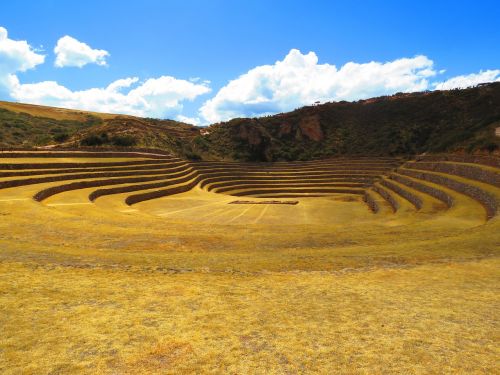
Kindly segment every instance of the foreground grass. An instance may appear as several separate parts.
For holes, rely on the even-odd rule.
[[[42,185],[0,190],[0,374],[180,374],[184,373],[279,374],[325,373],[362,374],[493,374],[499,370],[500,221],[498,217],[485,224],[483,207],[465,197],[448,211],[372,215],[358,201],[318,200],[303,201],[291,211],[286,207],[257,208],[235,207],[201,192],[137,205],[131,213],[119,212],[124,204],[116,197],[89,204],[86,191],[63,193],[40,204],[30,198]]]
[[[380,269],[375,271],[337,275],[315,272],[293,273],[269,273],[264,275],[198,274],[167,275],[156,272],[131,272],[124,270],[81,269],[72,267],[45,267],[5,262],[0,265],[0,324],[2,328],[0,369],[2,373],[189,373],[212,372],[237,373],[297,373],[312,372],[333,373],[495,373],[498,358],[499,260],[485,260],[478,262],[424,266],[407,269]]]

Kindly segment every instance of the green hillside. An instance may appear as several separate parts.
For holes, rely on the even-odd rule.
[[[0,102],[0,148],[26,148],[39,147],[62,148],[157,148],[190,158],[197,156],[192,154],[191,145],[195,136],[199,135],[199,129],[194,126],[171,120],[162,120],[147,118],[140,118],[132,116],[103,114],[93,112],[75,111],[51,107],[30,105],[19,103]]]
[[[351,102],[344,101],[304,107],[291,112],[258,118],[240,118],[212,125],[204,129],[175,121],[67,110],[57,108],[0,102],[0,147],[6,148],[44,146],[72,148],[85,147],[155,148],[165,150],[190,159],[257,161],[302,160],[343,155],[412,155],[427,152],[463,152],[498,153],[500,149],[500,138],[495,135],[495,130],[500,127],[500,83],[493,83],[462,90],[438,91],[396,95]]]
[[[464,151],[499,152],[500,139],[495,136],[495,129],[500,126],[500,82],[462,90],[438,91],[408,94],[400,94],[355,102],[338,102],[300,108],[292,112],[267,117],[250,119],[244,118],[234,119],[228,122],[212,125],[203,143],[204,149],[218,158],[242,160],[305,160],[313,158],[341,155],[405,155],[427,152]]]
[[[90,115],[83,119],[73,120],[52,118],[36,116],[23,112],[15,112],[0,107],[0,147],[4,148],[13,147],[26,147],[41,146],[53,143],[60,143],[64,142],[73,134],[80,130],[87,129],[102,122],[100,118]]]

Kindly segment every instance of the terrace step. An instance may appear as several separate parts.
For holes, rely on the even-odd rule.
[[[394,173],[388,176],[388,180],[391,183],[397,186],[410,194],[410,199],[412,195],[417,198],[421,202],[421,206],[418,209],[419,212],[432,214],[439,213],[444,213],[449,207],[447,203],[429,194],[399,181],[393,178]]]
[[[86,151],[0,151],[0,158],[34,158],[32,157],[41,158],[138,158],[161,159],[169,159],[175,157],[170,154],[162,154],[142,152],[129,152],[125,151],[121,152],[117,151],[100,151],[96,152]]]
[[[454,200],[453,196],[446,192],[449,189],[444,189],[438,185],[433,184],[412,178],[397,173],[393,173],[388,177],[401,184],[432,197],[446,205],[447,208],[449,208],[454,204]]]
[[[64,162],[36,163],[0,163],[0,170],[22,170],[45,169],[50,169],[63,168],[67,169],[72,168],[83,168],[106,167],[133,166],[140,166],[147,165],[158,164],[158,160],[140,160],[138,161],[131,161],[109,162],[101,162],[97,163],[93,162]]]
[[[143,183],[129,184],[121,186],[94,190],[94,191],[90,193],[88,197],[90,201],[94,201],[102,196],[120,194],[132,192],[170,187],[184,183],[190,182],[195,178],[199,178],[194,171],[190,173],[178,178],[165,179],[161,181],[157,182],[149,183]]]
[[[148,177],[130,177],[120,178],[100,179],[88,181],[82,181],[80,180],[61,185],[52,186],[42,190],[35,194],[33,198],[37,201],[42,201],[53,195],[72,190],[113,185],[118,185],[130,183],[138,183],[167,180],[169,177],[161,174],[160,176]],[[179,178],[184,178],[181,176],[176,176]]]
[[[415,212],[416,210],[414,205],[405,198],[398,194],[393,190],[381,184],[381,182],[377,182],[372,186],[372,190],[379,194],[389,205],[394,213],[399,212],[397,211],[404,212]]]
[[[185,183],[177,185],[171,186],[165,189],[155,189],[151,191],[141,193],[127,196],[125,203],[130,206],[137,203],[145,201],[159,198],[181,193],[186,192],[192,189],[197,186],[200,181],[200,177],[198,176]]]
[[[328,193],[333,194],[339,193],[350,194],[356,194],[361,195],[364,193],[364,189],[344,188],[340,187],[336,188],[332,187],[324,188],[315,187],[303,188],[288,188],[286,189],[277,187],[273,188],[267,187],[269,188],[260,188],[245,190],[231,192],[231,193],[227,195],[236,196],[244,196],[265,195],[268,197],[273,197],[277,194],[320,194],[324,194]]]
[[[407,201],[414,206],[416,210],[420,210],[423,205],[423,200],[417,195],[413,193],[413,192],[394,181],[390,181],[386,179],[383,179],[378,182],[387,189],[392,191]]]
[[[223,193],[231,195],[235,192],[251,189],[259,189],[278,188],[284,190],[298,188],[326,188],[331,187],[335,188],[339,187],[346,188],[363,188],[368,185],[364,183],[340,182],[330,181],[322,183],[303,183],[297,182],[291,183],[287,181],[282,182],[276,181],[269,181],[267,182],[259,182],[243,184],[231,184],[228,186],[219,187],[208,190],[217,193]]]
[[[431,171],[454,175],[482,182],[496,187],[500,187],[500,168],[470,164],[451,162],[408,162],[403,166],[408,169],[413,169]]]
[[[433,162],[447,162],[468,163],[475,164],[500,168],[500,157],[481,155],[450,155],[442,154],[440,155],[421,155],[416,158],[416,161]]]
[[[370,210],[374,213],[379,214],[384,214],[395,213],[392,207],[385,198],[384,198],[377,192],[371,188],[366,190],[364,195],[363,200],[367,205]]]
[[[363,196],[363,200],[367,205],[372,212],[377,214],[380,210],[379,202],[374,198],[374,192],[368,191],[369,190],[365,191]]]
[[[395,173],[390,176],[391,179],[395,179],[404,185],[411,186],[416,190],[422,191],[422,194],[433,197],[437,202],[441,202],[442,206],[441,207],[437,206],[436,211],[445,216],[450,218],[450,220],[461,219],[468,221],[477,217],[481,221],[485,219],[485,211],[483,205],[476,200],[468,196],[446,187],[429,181],[419,179],[398,173]]]
[[[174,176],[185,173],[190,170],[183,167],[176,167],[178,168],[166,169],[162,169],[146,171],[111,172],[99,172],[91,173],[93,172],[74,174],[68,174],[52,175],[40,177],[34,177],[26,179],[5,179],[0,182],[0,189],[22,186],[52,182],[75,180],[82,180],[100,178],[128,177],[139,176],[143,177],[148,176]]]
[[[301,198],[322,197],[331,197],[333,193],[329,192],[327,193],[269,193],[257,194],[253,194],[249,197],[256,198],[273,198],[271,199],[278,198]],[[344,194],[346,193],[341,193]]]
[[[308,176],[305,178],[283,177],[285,178],[263,177],[254,177],[250,178],[245,176],[241,178],[236,177],[233,179],[224,179],[221,181],[210,181],[204,180],[204,186],[209,191],[220,187],[224,187],[234,185],[275,182],[280,183],[303,183],[318,184],[332,182],[346,182],[369,183],[373,181],[374,177],[354,177],[347,175],[337,176]]]
[[[34,194],[34,200],[41,201],[58,194],[84,189],[88,191],[88,200],[93,201],[101,196],[112,195],[123,196],[128,205],[145,200],[153,199],[187,191],[199,184],[205,190],[237,196],[260,196],[264,197],[287,196],[299,197],[326,196],[339,193],[362,195],[365,189],[377,178],[400,165],[402,160],[394,158],[345,158],[297,162],[257,163],[189,162],[167,155],[162,155],[152,158],[142,153],[107,153],[105,157],[137,157],[141,160],[107,161],[70,161],[58,162],[55,152],[39,152],[40,158],[47,158],[46,162],[28,163],[21,158],[35,157],[38,153],[17,152],[9,155],[20,159],[16,162],[0,164],[0,188],[7,188],[41,184],[43,188]],[[91,158],[98,156],[96,152],[58,152],[57,156],[76,158],[80,157]],[[61,181],[66,183],[55,185]]]
[[[354,181],[364,181],[369,183],[379,176],[378,174],[368,175],[370,174],[358,174],[354,173],[350,174],[343,173],[339,174],[333,173],[315,174],[303,175],[299,176],[287,175],[251,174],[229,174],[226,172],[219,172],[211,174],[207,174],[201,171],[200,174],[203,178],[201,185],[202,188],[206,188],[210,190],[210,186],[214,187],[220,183],[225,184],[243,180],[255,182],[262,181],[287,181],[291,182],[310,181],[315,181],[347,179]]]
[[[191,163],[192,166],[201,172],[202,171],[222,170],[229,171],[264,172],[271,174],[304,174],[318,172],[347,171],[372,171],[376,173],[386,172],[396,168],[392,167],[368,166],[367,165],[345,166],[328,165],[303,168],[290,167],[286,168],[275,168],[263,166],[256,166],[254,167],[242,165],[229,166],[219,165],[215,165],[201,166],[195,163]]]
[[[181,167],[190,168],[188,163],[181,161],[177,162],[165,162],[143,166],[110,167],[77,168],[68,168],[46,169],[23,170],[9,171],[0,171],[0,178],[5,177],[37,176],[61,174],[79,173],[88,172],[111,172],[134,171],[144,171],[160,169]]]
[[[450,174],[420,170],[403,168],[400,168],[397,173],[417,179],[427,181],[444,186],[459,193],[469,196],[479,202],[484,208],[486,212],[486,220],[490,220],[497,215],[499,204],[500,206],[500,191],[496,188],[484,183]]]

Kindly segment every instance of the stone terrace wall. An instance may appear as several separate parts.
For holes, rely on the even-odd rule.
[[[398,174],[392,174],[388,177],[400,183],[427,194],[445,203],[448,208],[452,206],[454,202],[453,198],[450,195],[443,191],[422,183],[413,180],[405,177]]]
[[[421,155],[416,157],[416,161],[423,161],[434,162],[447,161],[463,163],[470,163],[481,164],[495,167],[500,168],[500,157],[481,155],[455,155],[439,154],[437,155]]]
[[[395,212],[400,208],[399,204],[390,193],[386,190],[382,188],[377,185],[373,185],[372,189],[384,198],[389,204],[394,212]]]
[[[445,186],[451,189],[468,196],[478,201],[485,207],[488,221],[496,215],[498,208],[498,203],[495,197],[480,188],[457,181],[451,178],[436,174],[407,169],[399,169],[398,173],[406,175],[415,178],[431,182]]]
[[[388,188],[389,189],[394,191],[414,205],[417,209],[421,209],[423,204],[422,200],[417,196],[395,184],[387,180],[381,180],[380,183],[383,186]]]
[[[490,184],[497,187],[500,187],[500,174],[493,171],[486,170],[481,167],[463,164],[442,163],[436,162],[410,162],[405,164],[405,168],[427,170],[451,174]]]
[[[367,191],[366,190],[363,196],[363,201],[367,204],[369,208],[373,213],[377,213],[379,211],[379,207],[377,202],[376,202],[371,194]]]

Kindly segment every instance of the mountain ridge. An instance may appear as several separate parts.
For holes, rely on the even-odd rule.
[[[200,127],[172,120],[163,120],[125,115],[117,115],[7,102],[0,102],[0,148],[24,147],[81,148],[85,147],[154,148],[170,152],[189,159],[259,161],[304,160],[347,155],[413,155],[428,152],[434,153],[445,152],[490,153],[498,154],[500,149],[500,137],[494,135],[500,127],[500,82],[480,85],[465,89],[396,94],[352,102],[342,101],[303,107],[290,112],[256,118],[238,118],[204,127]]]

